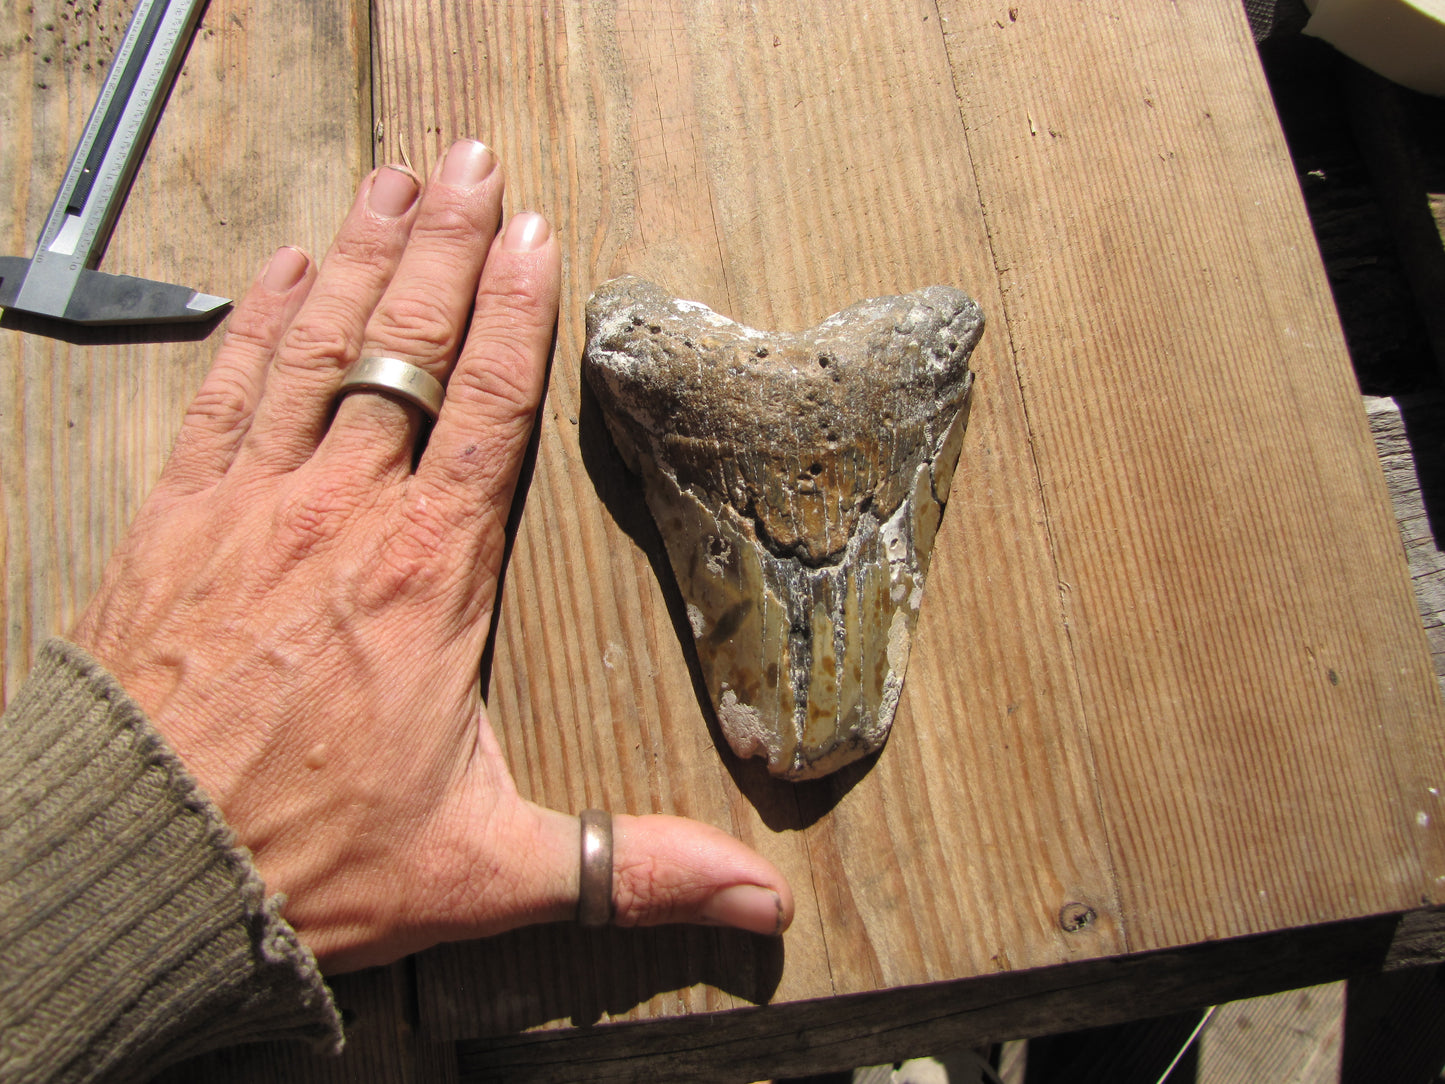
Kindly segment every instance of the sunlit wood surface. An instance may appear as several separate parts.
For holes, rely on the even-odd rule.
[[[1395,524],[1309,227],[1242,11],[1234,0],[1125,5],[1080,2],[819,4],[212,0],[102,266],[236,296],[278,243],[322,251],[358,180],[375,161],[405,161],[424,174],[456,136],[485,138],[507,164],[509,209],[543,210],[564,238],[564,296],[549,391],[503,595],[488,700],[522,791],[557,808],[676,812],[715,823],[767,853],[795,886],[798,919],[781,942],[696,928],[588,933],[560,926],[444,948],[337,986],[354,1015],[352,1053],[336,1064],[273,1048],[212,1059],[208,1079],[758,1079],[777,1067],[868,1065],[974,1037],[1034,1034],[1116,1015],[1327,980],[1399,957],[1395,916],[1437,902],[1445,886],[1445,721]],[[862,297],[948,282],[972,293],[987,313],[972,418],[937,548],[894,735],[881,755],[816,784],[784,785],[732,757],[701,705],[662,543],[580,380],[584,301],[596,284],[629,271],[753,325],[801,328]],[[0,323],[0,539],[6,691],[22,679],[36,644],[71,622],[160,465],[215,340],[154,343],[139,331],[67,341],[10,316]],[[0,18],[0,236],[6,253],[29,253],[130,6],[37,0]]]

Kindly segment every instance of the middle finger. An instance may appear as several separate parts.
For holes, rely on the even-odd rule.
[[[425,191],[400,264],[372,314],[364,335],[360,357],[381,356],[395,358],[422,368],[444,384],[454,362],[484,262],[500,220],[503,178],[494,154],[482,143],[464,139],[451,147]],[[350,474],[359,471],[380,475],[408,468],[421,419],[420,410],[386,394],[354,391],[339,402],[334,422],[318,454],[322,457],[340,456]]]

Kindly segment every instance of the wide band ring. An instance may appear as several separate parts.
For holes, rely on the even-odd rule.
[[[610,925],[613,917],[613,835],[611,814],[605,811],[590,809],[580,813],[581,834],[580,870],[577,921],[583,927],[598,927]]]
[[[357,391],[376,392],[392,396],[418,408],[433,422],[438,417],[446,392],[442,383],[424,369],[402,359],[386,356],[374,355],[361,358],[347,370],[338,392],[338,397]]]

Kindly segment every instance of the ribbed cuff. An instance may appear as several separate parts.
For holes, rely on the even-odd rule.
[[[266,899],[260,876],[213,805],[120,685],[83,650],[58,640],[44,644],[31,675],[0,719],[0,1079],[7,1081],[136,1080],[205,1050],[251,1041],[297,1038],[334,1052],[342,1046],[341,1021],[314,959],[279,914],[280,898]]]

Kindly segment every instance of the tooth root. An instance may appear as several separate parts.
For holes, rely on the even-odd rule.
[[[983,316],[971,298],[946,286],[860,302],[802,333],[766,333],[738,325],[697,303],[681,300],[638,278],[624,277],[602,285],[589,302],[584,370],[624,462],[641,477],[692,625],[699,663],[723,732],[738,756],[763,756],[773,774],[794,780],[822,776],[882,746],[897,708],[928,564],[961,446],[971,382],[968,359],[983,329]]]

